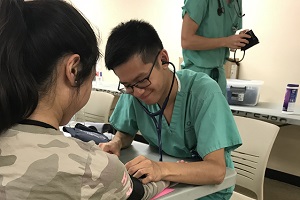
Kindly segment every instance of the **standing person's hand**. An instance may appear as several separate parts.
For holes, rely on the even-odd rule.
[[[248,29],[247,29],[240,31],[239,34],[244,34],[250,30]]]
[[[251,38],[251,36],[247,34],[243,33],[241,33],[237,35],[233,35],[226,38],[226,47],[230,48],[231,49],[239,49],[243,47],[250,42],[245,38]]]
[[[125,164],[125,166],[129,174],[136,178],[141,179],[142,183],[145,184],[146,184],[152,181],[158,181],[162,180],[163,176],[163,172],[161,166],[160,168],[159,162],[156,162],[149,159],[144,156],[138,156]]]

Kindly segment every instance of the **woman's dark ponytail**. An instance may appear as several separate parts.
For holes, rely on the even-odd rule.
[[[60,60],[65,56],[71,54],[79,54],[82,68],[77,74],[76,81],[79,83],[75,86],[78,87],[94,73],[96,64],[100,55],[96,36],[90,25],[80,12],[69,4],[62,0],[36,0],[32,1],[14,0],[0,0],[0,134],[18,122],[29,117],[37,107],[39,100],[48,95],[56,85],[57,75]]]
[[[0,7],[0,81],[0,133],[7,129],[15,123],[29,116],[33,111],[37,104],[38,96],[34,81],[30,75],[30,74],[25,71],[23,53],[22,51],[24,42],[26,39],[26,25],[23,18],[22,10],[24,1],[14,0],[10,1],[6,0],[1,0]]]

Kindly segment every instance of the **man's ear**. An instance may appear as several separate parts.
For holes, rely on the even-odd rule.
[[[65,69],[66,75],[67,78],[71,86],[76,86],[78,85],[77,78],[78,73],[81,69],[80,60],[80,56],[77,54],[73,54],[71,55],[66,57],[65,63],[66,67]]]
[[[163,69],[168,69],[168,63],[169,59],[167,51],[164,49],[162,51],[161,60]]]

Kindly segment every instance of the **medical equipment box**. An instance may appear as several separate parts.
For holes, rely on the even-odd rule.
[[[227,100],[230,105],[254,106],[258,103],[260,94],[260,89],[263,84],[263,81],[257,80],[251,80],[231,79],[227,79],[227,89],[226,87],[227,93]]]

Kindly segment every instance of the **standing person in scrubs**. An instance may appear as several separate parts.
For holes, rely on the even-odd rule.
[[[240,34],[235,35],[236,31],[242,28],[242,0],[185,0],[182,9],[182,15],[183,19],[182,24],[181,41],[183,58],[183,62],[181,65],[182,69],[189,69],[198,72],[203,72],[207,74],[216,81],[217,81],[224,95],[226,96],[226,77],[223,65],[229,56],[229,49],[239,49],[244,46],[249,42],[244,38],[249,38],[251,37],[244,33],[248,30],[241,31]]]
[[[105,63],[108,69],[114,71],[120,81],[118,89],[125,94],[121,95],[110,119],[110,123],[118,130],[111,142],[99,145],[103,150],[120,156],[120,150],[130,146],[138,130],[151,146],[156,146],[161,156],[154,160],[150,160],[143,156],[139,156],[125,164],[130,175],[141,180],[144,184],[153,181],[165,180],[176,182],[199,185],[208,184],[220,184],[224,179],[226,167],[233,168],[230,152],[241,145],[241,139],[235,124],[230,108],[217,83],[204,73],[199,73],[189,70],[182,70],[175,73],[175,67],[169,60],[168,52],[164,47],[155,29],[147,22],[136,20],[131,20],[120,24],[113,29],[108,39],[105,52]],[[233,186],[208,196],[202,199],[229,199],[233,190]],[[183,160],[195,158],[197,162],[181,162],[177,163],[163,162],[162,152]]]

